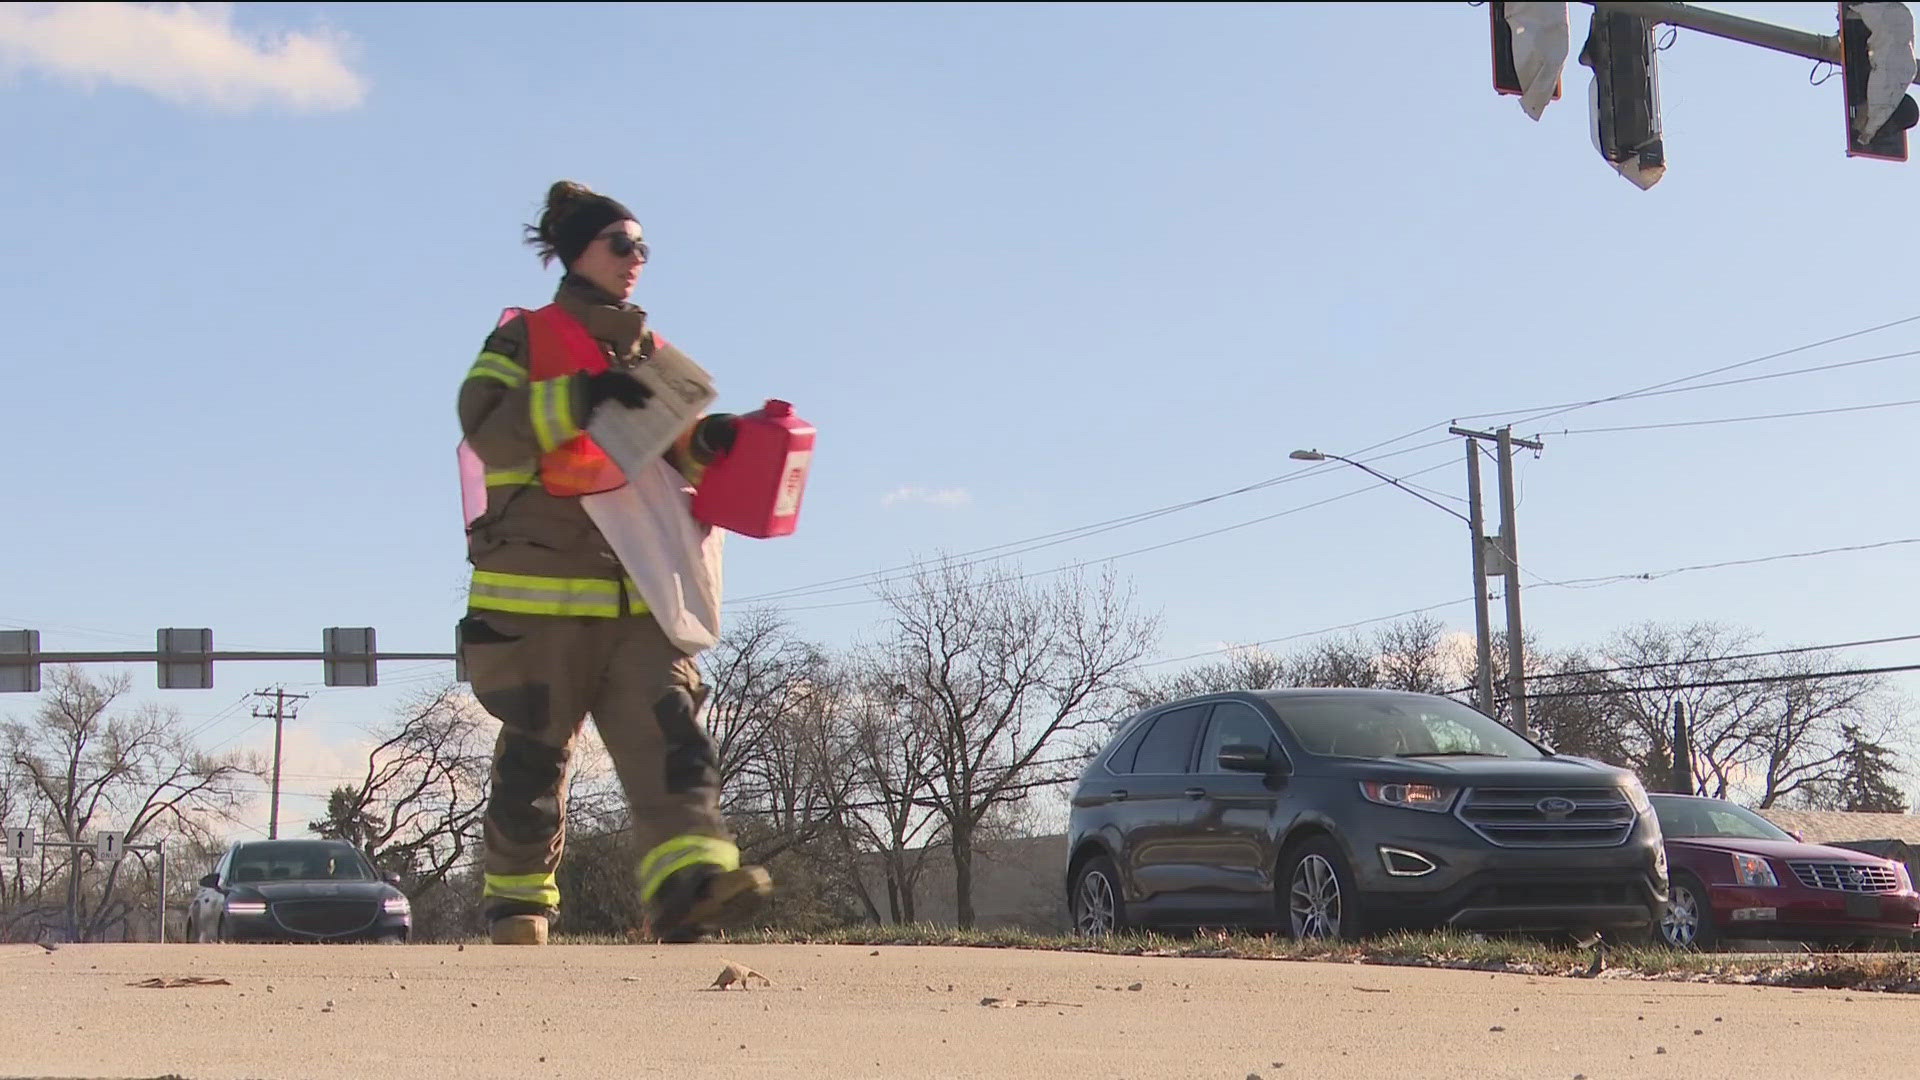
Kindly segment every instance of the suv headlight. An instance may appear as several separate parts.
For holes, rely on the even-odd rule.
[[[1652,807],[1649,797],[1642,783],[1636,778],[1631,778],[1621,785],[1622,792],[1637,813],[1644,816],[1651,813]]]
[[[1778,887],[1778,881],[1771,866],[1764,857],[1748,854],[1733,854],[1732,858],[1734,863],[1734,878],[1737,885],[1755,887]]]
[[[391,915],[410,914],[410,902],[406,896],[399,896],[386,899],[383,904],[384,913]]]
[[[1383,805],[1442,813],[1450,809],[1459,789],[1454,787],[1444,787],[1423,783],[1375,781],[1360,781],[1360,790],[1367,800]]]

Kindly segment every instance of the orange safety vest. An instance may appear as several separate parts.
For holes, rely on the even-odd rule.
[[[531,353],[529,379],[542,380],[573,374],[592,374],[610,369],[605,355],[580,322],[555,303],[536,310],[522,312],[526,322]],[[541,456],[538,471],[546,490],[554,496],[577,496],[614,490],[628,482],[618,466],[585,431]]]

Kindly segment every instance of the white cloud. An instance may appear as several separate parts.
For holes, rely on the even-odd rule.
[[[933,490],[922,485],[912,484],[900,486],[882,497],[883,506],[911,502],[943,507],[957,507],[970,503],[971,495],[965,488],[946,488]]]
[[[364,102],[368,83],[345,62],[342,39],[325,32],[249,34],[234,28],[230,4],[0,3],[0,69],[35,70],[91,86],[103,82],[139,88],[171,102],[237,111],[272,103],[303,111],[328,111],[354,108]]]

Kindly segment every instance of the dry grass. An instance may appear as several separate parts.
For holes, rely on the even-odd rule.
[[[1797,956],[1696,953],[1657,947],[1611,946],[1605,950],[1604,971],[1591,975],[1595,950],[1528,938],[1488,937],[1456,933],[1391,933],[1359,942],[1296,941],[1283,937],[1221,932],[1174,935],[1147,933],[1092,939],[1005,929],[967,931],[926,925],[853,927],[821,932],[752,931],[730,935],[728,940],[743,944],[788,944],[1002,948],[1127,955],[1333,962],[1428,967],[1563,977],[1631,978],[1910,993],[1920,993],[1920,953],[1811,953]],[[620,944],[622,939],[560,936],[560,943]]]

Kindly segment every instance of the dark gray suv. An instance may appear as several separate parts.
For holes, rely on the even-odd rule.
[[[1388,928],[1604,930],[1642,937],[1657,925],[1667,900],[1667,869],[1661,833],[1642,786],[1630,772],[1592,760],[1555,755],[1466,705],[1432,695],[1370,690],[1303,689],[1208,695],[1146,710],[1126,720],[1078,780],[1069,814],[1067,896],[1076,931],[1096,935],[1143,925],[1279,927],[1298,937],[1346,937]]]

